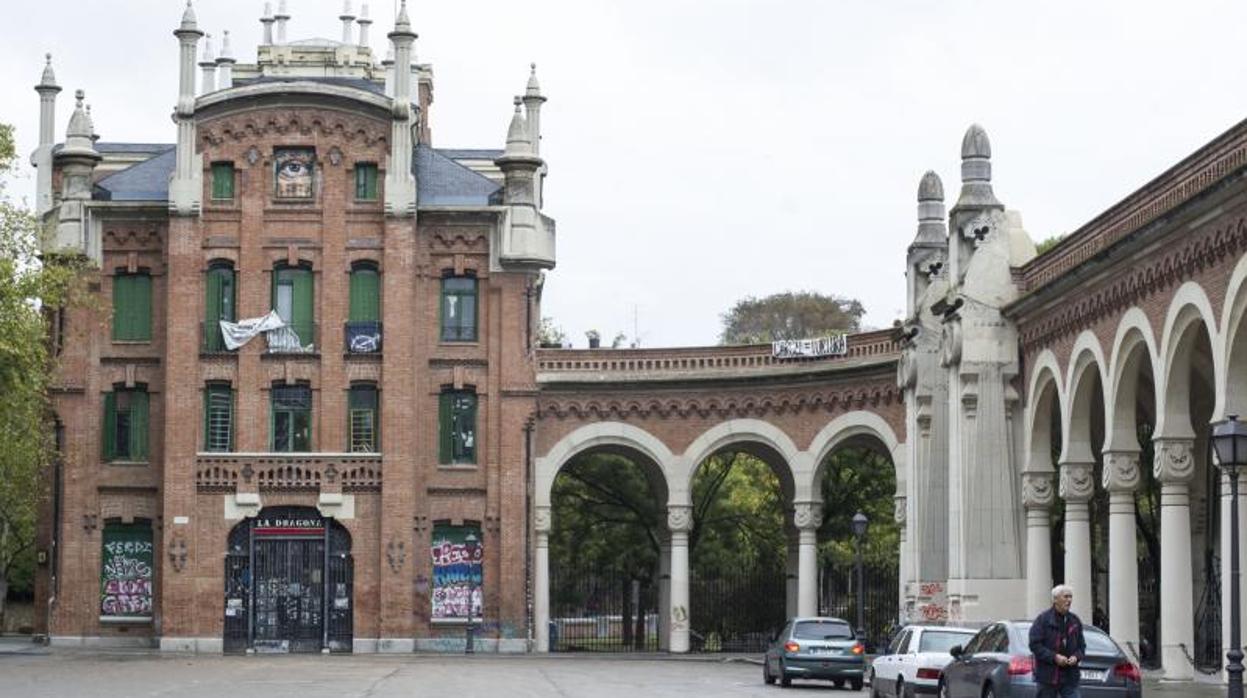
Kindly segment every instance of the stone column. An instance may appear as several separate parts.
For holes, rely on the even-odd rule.
[[[1089,500],[1094,493],[1093,462],[1068,462],[1060,464],[1059,495],[1065,503],[1065,526],[1064,535],[1065,557],[1065,578],[1062,582],[1073,588],[1074,600],[1071,608],[1076,615],[1090,622],[1092,605],[1091,580],[1091,546]]]
[[[786,536],[785,587],[786,598],[785,609],[786,618],[798,615],[799,544],[799,532],[794,526],[785,525],[785,532]]]
[[[794,511],[794,525],[799,531],[798,554],[798,591],[797,616],[816,616],[818,612],[817,591],[817,530],[822,521],[822,510],[820,502],[803,502],[796,504]]]
[[[692,527],[691,506],[668,506],[668,526],[671,536],[671,559],[670,604],[668,614],[670,625],[669,651],[673,653],[688,653],[690,644],[689,581],[689,562],[688,535]]]
[[[551,513],[549,507],[539,506],[535,508],[534,530],[535,534],[535,546],[533,603],[534,631],[537,652],[550,652],[549,619],[550,586],[549,579],[549,535],[551,528]]]
[[[1221,550],[1220,559],[1221,573],[1222,643],[1221,657],[1225,657],[1231,646],[1230,639],[1231,581],[1231,528],[1230,517],[1231,499],[1230,480],[1223,471],[1218,478],[1220,485],[1220,540]],[[1239,550],[1240,566],[1247,558],[1247,531],[1242,530],[1242,523],[1247,514],[1247,473],[1240,473],[1238,487],[1238,506],[1240,521]],[[1247,619],[1247,593],[1241,593],[1240,598],[1240,618]],[[1223,665],[1222,672],[1222,681],[1228,681],[1228,675]],[[1209,467],[1219,468],[1214,462],[1210,462]]]
[[[671,591],[671,544],[669,539],[663,541],[660,547],[659,572],[658,635],[658,647],[661,652],[669,650],[670,615],[667,611],[670,607]]]
[[[1193,646],[1192,566],[1189,485],[1194,472],[1193,439],[1183,438],[1155,437],[1153,473],[1161,484],[1161,558],[1160,563],[1161,585],[1161,656],[1165,680],[1191,680],[1194,676],[1192,664],[1187,655]]]
[[[908,540],[906,521],[907,521],[906,513],[907,499],[903,496],[896,496],[894,500],[894,520],[899,530],[898,607],[903,613],[907,607],[906,601],[910,583],[912,582],[910,570],[912,566],[911,552]]]
[[[1139,451],[1110,451],[1104,453],[1103,485],[1109,493],[1109,592],[1108,605],[1110,633],[1118,642],[1129,646],[1129,651],[1138,654],[1139,638],[1136,523],[1135,516],[1135,491],[1140,481]]]
[[[1051,605],[1051,589],[1053,585],[1051,565],[1051,550],[1050,509],[1055,499],[1052,472],[1027,472],[1022,475],[1022,501],[1026,514],[1027,541],[1026,558],[1026,617],[1031,617]]]

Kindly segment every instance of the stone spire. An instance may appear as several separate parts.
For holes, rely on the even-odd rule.
[[[230,41],[230,32],[226,29],[223,33],[221,50],[216,60],[219,74],[219,89],[229,89],[232,85],[232,74],[233,66],[236,62],[232,52]]]
[[[192,215],[197,212],[202,195],[202,173],[198,167],[199,160],[194,151],[195,129],[193,118],[195,109],[195,60],[197,43],[205,34],[198,29],[192,7],[189,0],[180,26],[174,33],[180,43],[179,66],[179,93],[174,117],[178,128],[174,171],[170,182],[169,197],[170,210],[177,215]]]
[[[263,45],[273,45],[273,25],[275,21],[272,11],[272,6],[271,2],[265,2],[263,15],[260,20],[263,25]]]
[[[547,100],[541,93],[540,86],[536,74],[536,63],[530,63],[530,74],[523,99],[526,115],[526,119],[529,125],[529,134],[534,153],[539,155],[541,142],[540,119],[541,106]]]
[[[56,82],[51,62],[52,56],[49,52],[45,57],[46,61],[39,84],[34,89],[38,93],[40,102],[40,119],[38,147],[32,156],[31,163],[36,169],[36,213],[41,216],[53,207],[52,184],[52,151],[55,139],[55,104],[57,96],[62,89]]]
[[[387,49],[385,57],[381,62],[385,77],[385,86],[384,91],[386,96],[394,98],[394,78],[395,77],[394,66],[395,61],[393,47],[392,43]]]
[[[215,91],[215,79],[216,59],[212,39],[212,35],[209,33],[205,35],[204,46],[202,56],[198,65],[202,70],[202,83],[200,87],[201,94],[206,94]]]
[[[514,112],[508,129],[505,152],[494,162],[504,174],[504,204],[510,209],[506,223],[507,229],[498,259],[504,264],[529,269],[549,269],[555,265],[553,227],[541,213],[538,188],[539,175],[544,163],[536,153],[531,137],[531,127],[520,110],[525,98],[516,95],[514,99]]]
[[[344,4],[342,13],[339,17],[342,23],[342,43],[347,46],[352,45],[353,41],[352,30],[352,25],[355,19],[352,9],[351,0],[344,0]]]
[[[991,184],[991,148],[989,139],[983,127],[974,123],[968,128],[963,139],[961,152],[962,158],[962,189],[954,210],[964,208],[1004,208],[995,196]]]
[[[95,127],[92,115],[92,108],[90,104],[86,104],[85,107],[87,123],[90,131],[90,137],[93,144],[100,140],[100,136]]]
[[[395,58],[393,88],[393,100],[391,142],[385,194],[387,214],[398,217],[414,215],[416,203],[416,185],[412,165],[413,146],[412,133],[416,121],[411,102],[411,84],[412,46],[417,36],[412,30],[407,11],[406,0],[402,0],[393,31],[387,35],[393,46]]]
[[[941,179],[934,171],[927,171],[921,179],[918,190],[918,230],[912,246],[927,246],[932,245],[947,246],[948,242],[945,216],[944,191]]]
[[[83,254],[98,259],[99,246],[88,237],[87,208],[92,196],[92,174],[101,157],[94,147],[92,123],[84,103],[85,94],[81,89],[75,92],[76,106],[68,125],[64,147],[55,154],[55,161],[62,173],[62,192],[55,237],[45,251],[64,254]]]
[[[278,11],[274,17],[276,21],[277,29],[277,43],[283,45],[287,43],[287,22],[291,17],[287,8],[287,0],[279,0]]]
[[[359,36],[358,45],[361,47],[369,47],[369,38],[368,33],[372,21],[369,15],[369,4],[365,2],[361,6],[360,15],[357,21],[359,28]]]

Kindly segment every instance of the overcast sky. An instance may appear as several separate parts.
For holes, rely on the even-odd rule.
[[[888,326],[904,309],[904,252],[915,231],[915,193],[922,172],[934,168],[956,198],[961,135],[972,121],[984,124],[992,140],[995,191],[1007,207],[1018,210],[1035,241],[1076,228],[1247,115],[1247,60],[1242,51],[1247,5],[1241,0],[1182,2],[1038,2],[771,0],[462,0],[411,4],[418,60],[434,64],[433,139],[437,147],[502,147],[514,95],[523,88],[532,60],[549,101],[543,112],[543,155],[549,163],[545,211],[558,220],[558,266],[548,276],[543,309],[582,347],[587,329],[634,335],[634,314],[643,347],[716,343],[722,314],[741,297],[804,289],[861,299],[869,326]],[[171,110],[176,100],[178,0],[0,0],[7,18],[0,30],[0,121],[15,123],[23,158],[36,146],[38,105],[33,88],[49,50],[63,91],[58,104],[57,139],[63,138],[75,88],[86,89],[98,132],[108,141],[174,142]],[[197,0],[199,26],[217,37],[229,28],[239,62],[254,62],[262,0]],[[341,0],[290,0],[289,38],[340,37]],[[394,13],[391,0],[372,3],[372,46],[382,56]],[[14,186],[14,193],[34,193],[29,179]]]

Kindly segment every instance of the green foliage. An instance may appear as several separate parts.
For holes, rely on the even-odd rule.
[[[561,326],[557,325],[553,318],[547,316],[542,317],[538,331],[538,345],[545,347],[561,347],[567,341],[567,335]]]
[[[765,462],[747,453],[727,451],[711,457],[701,464],[694,476],[692,485],[693,513],[693,528],[690,534],[690,561],[699,570],[718,572],[762,567],[781,569],[785,558],[786,544],[783,525],[784,507],[778,478]]]
[[[860,301],[807,291],[795,292],[789,291],[761,298],[749,297],[741,300],[722,316],[723,329],[720,336],[720,343],[726,345],[760,343],[782,340],[810,338],[833,332],[849,332],[858,330],[865,310]]]
[[[44,309],[72,304],[83,295],[78,279],[87,262],[79,259],[57,260],[57,264],[46,263],[38,257],[40,229],[31,213],[11,200],[4,189],[2,178],[11,174],[17,162],[12,127],[0,123],[0,394],[5,398],[0,403],[0,621],[3,614],[3,602],[10,580],[29,585],[30,574],[17,572],[30,569],[33,550],[39,472],[55,458],[48,398],[51,369]]]
[[[1041,255],[1047,252],[1053,248],[1064,239],[1065,235],[1059,234],[1047,238],[1037,244],[1036,247],[1037,254]]]
[[[853,563],[854,541],[850,520],[860,510],[868,519],[869,523],[862,557],[869,563],[894,566],[899,560],[900,529],[894,518],[894,498],[896,491],[895,469],[889,458],[869,447],[850,446],[835,450],[825,461],[821,488],[824,505],[823,522],[819,530],[820,554],[825,563],[842,568]]]

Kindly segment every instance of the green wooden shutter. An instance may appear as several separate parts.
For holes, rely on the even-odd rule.
[[[313,329],[314,312],[313,305],[313,282],[312,271],[305,269],[299,269],[293,275],[293,297],[292,322],[302,344],[307,345],[314,342]]]
[[[438,441],[439,445],[439,463],[448,464],[452,462],[452,449],[453,429],[452,408],[453,394],[446,392],[439,394],[439,417],[438,421],[439,435]]]
[[[133,290],[132,297],[131,335],[126,339],[141,340],[151,340],[151,304],[152,282],[150,275],[143,274],[130,277]]]
[[[376,322],[380,320],[379,309],[379,275],[374,269],[362,268],[351,271],[350,280],[350,295],[349,320],[353,322]]]
[[[212,199],[225,200],[234,199],[234,169],[232,164],[228,163],[214,163],[212,166]]]
[[[148,392],[141,391],[133,391],[130,395],[130,460],[138,462],[148,461],[149,401]]]
[[[104,395],[103,440],[103,460],[108,461],[115,457],[116,449],[115,444],[116,422],[116,402],[114,393],[110,392]]]
[[[129,332],[130,316],[132,306],[130,276],[118,274],[113,277],[113,303],[112,336],[114,340],[126,339]]]
[[[463,403],[464,410],[460,416],[462,427],[460,432],[471,435],[471,444],[469,447],[464,441],[465,462],[476,463],[477,442],[476,435],[477,400],[476,395],[463,395]]]

